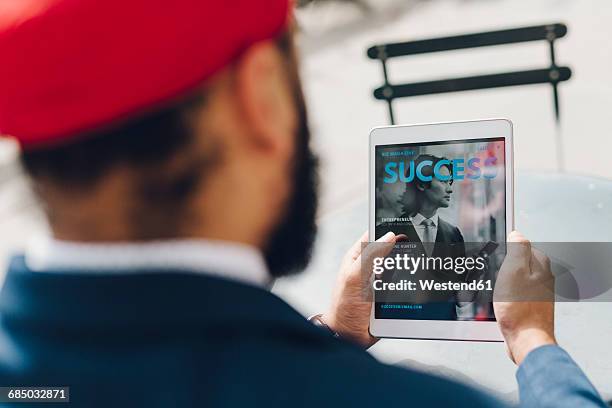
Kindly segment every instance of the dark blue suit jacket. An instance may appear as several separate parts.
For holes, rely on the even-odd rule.
[[[481,392],[447,380],[379,363],[366,352],[347,342],[336,339],[311,324],[279,298],[264,290],[216,278],[173,271],[116,275],[33,273],[26,268],[22,257],[12,261],[0,298],[0,386],[69,386],[71,407],[295,407],[333,407],[458,406],[482,407],[501,406],[500,402]],[[525,404],[531,406],[572,406],[600,403],[597,393],[567,355],[558,347],[538,349],[521,368],[519,379]]]

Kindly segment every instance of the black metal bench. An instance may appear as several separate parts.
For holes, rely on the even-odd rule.
[[[560,120],[559,94],[558,87],[559,83],[570,79],[572,73],[569,67],[557,66],[555,56],[555,41],[565,36],[567,32],[566,24],[553,24],[511,29],[398,43],[376,45],[368,49],[367,54],[369,58],[378,60],[382,63],[384,79],[384,85],[374,90],[374,98],[387,102],[391,124],[396,124],[396,117],[393,107],[393,100],[400,98],[473,90],[547,83],[552,85],[554,96],[554,105],[556,121]],[[551,63],[549,67],[541,69],[493,74],[405,84],[392,84],[389,79],[387,67],[388,61],[393,58],[445,51],[537,41],[544,40],[549,44]]]

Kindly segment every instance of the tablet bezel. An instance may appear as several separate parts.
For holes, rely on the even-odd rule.
[[[369,166],[370,170],[369,195],[369,225],[370,237],[375,237],[375,156],[376,146],[383,145],[470,140],[479,139],[490,139],[503,137],[505,141],[506,187],[506,233],[514,231],[514,216],[513,137],[513,126],[511,121],[504,119],[485,119],[468,121],[377,127],[371,131],[369,139]],[[496,321],[452,321],[430,320],[375,319],[373,302],[370,323],[370,331],[373,336],[381,338],[433,339],[445,340],[486,341],[498,342],[504,341]]]

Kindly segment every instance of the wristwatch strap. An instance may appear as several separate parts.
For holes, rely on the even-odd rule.
[[[312,324],[330,333],[333,337],[338,338],[340,337],[339,333],[338,333],[329,327],[325,322],[322,317],[322,314],[318,314],[312,316],[308,319]]]

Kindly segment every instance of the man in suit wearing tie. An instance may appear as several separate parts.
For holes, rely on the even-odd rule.
[[[248,1],[176,0],[171,2],[144,0],[19,0],[0,3],[0,133],[12,136],[20,145],[20,159],[46,214],[50,233],[32,241],[24,253],[12,258],[0,296],[0,385],[5,386],[69,386],[71,407],[184,407],[455,406],[490,407],[503,405],[489,394],[445,379],[380,363],[364,350],[376,341],[367,331],[371,304],[362,298],[361,238],[345,257],[331,308],[309,321],[269,290],[273,279],[301,271],[307,263],[315,234],[316,194],[316,159],[312,153],[291,28],[289,0]],[[530,406],[604,406],[596,391],[567,353],[555,344],[552,302],[499,303],[498,318],[513,360],[520,365],[518,377],[523,404]],[[526,240],[518,235],[510,238],[521,243],[505,273],[511,281],[525,282],[529,274],[549,275],[545,259],[537,258]],[[397,237],[389,232],[380,241],[393,244]]]
[[[406,189],[403,196],[405,201],[403,212],[400,216],[401,221],[380,224],[377,228],[376,232],[377,238],[389,231],[407,236],[406,240],[411,242],[457,244],[454,253],[459,256],[465,254],[464,239],[459,228],[442,219],[438,213],[439,208],[449,208],[453,192],[452,166],[445,163],[440,166],[439,173],[443,180],[434,175],[434,167],[441,161],[446,159],[430,155],[419,155],[415,160],[413,168],[418,168],[420,164],[426,161],[432,163],[422,167],[422,175],[426,178],[431,177],[431,181],[424,181],[417,177],[412,181],[406,184]],[[435,246],[433,246],[433,256],[437,256]]]
[[[422,254],[443,259],[447,257],[466,257],[464,239],[459,228],[441,218],[438,213],[439,208],[448,208],[452,199],[453,189],[453,174],[452,167],[445,158],[427,154],[421,154],[414,161],[414,168],[420,168],[423,177],[414,177],[413,181],[406,183],[406,189],[403,197],[404,207],[398,221],[383,223],[376,227],[376,235],[379,237],[390,231],[405,237],[405,241],[419,244],[419,249],[410,251],[413,257]],[[429,319],[452,320],[456,319],[459,313],[465,313],[471,306],[465,302],[462,307],[457,306],[456,294],[434,293],[423,293],[419,292],[413,294],[418,298],[413,300],[409,303],[422,303],[424,308],[410,310],[411,317],[415,319]],[[436,269],[427,271],[428,277],[435,279],[440,282],[454,281],[459,282],[465,277],[452,272]],[[390,308],[388,312],[381,310],[381,314],[398,314],[397,310]],[[444,161],[439,167],[439,178],[434,173],[434,169],[440,161]],[[400,280],[404,277],[401,273],[390,279]],[[424,162],[428,162],[425,166],[420,166]]]

